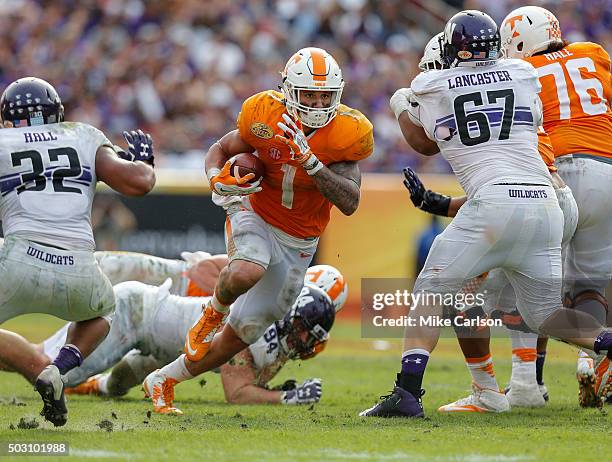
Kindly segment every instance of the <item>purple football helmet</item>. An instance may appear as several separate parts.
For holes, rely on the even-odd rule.
[[[446,67],[469,66],[469,67],[484,66],[494,63],[498,59],[500,52],[500,37],[498,27],[493,19],[485,13],[475,10],[465,10],[454,15],[446,24],[441,42],[442,58]]]
[[[277,328],[281,343],[286,351],[289,352],[289,357],[310,355],[316,343],[326,341],[335,319],[335,309],[329,296],[322,289],[310,284],[306,284],[291,309],[282,320],[276,322]],[[303,332],[308,332],[306,342],[301,338]]]
[[[41,79],[33,77],[23,77],[13,82],[7,86],[0,100],[0,113],[3,121],[11,121],[15,127],[27,125],[31,126],[62,122],[64,118],[64,108],[57,92],[52,85]]]

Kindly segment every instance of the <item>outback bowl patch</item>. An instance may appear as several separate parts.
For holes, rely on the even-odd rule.
[[[259,122],[254,122],[251,126],[250,130],[255,136],[264,139],[268,139],[272,138],[273,134],[273,130],[267,125],[263,123]]]

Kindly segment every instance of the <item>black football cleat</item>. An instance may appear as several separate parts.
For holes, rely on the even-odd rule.
[[[361,412],[359,415],[366,417],[406,417],[423,418],[424,414],[421,399],[425,391],[421,389],[418,398],[411,393],[401,388],[396,386],[391,394],[380,397],[381,401],[372,407]]]
[[[34,386],[36,390],[40,395],[43,401],[43,408],[39,414],[55,426],[62,426],[66,424],[68,412],[66,406],[64,392],[64,385],[58,368],[54,365],[49,365],[38,376]]]

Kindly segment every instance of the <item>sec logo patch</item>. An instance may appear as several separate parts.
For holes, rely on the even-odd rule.
[[[264,139],[268,139],[272,138],[273,134],[273,130],[267,125],[263,123],[259,122],[254,122],[251,126],[250,130],[255,136]]]
[[[269,149],[268,153],[270,158],[274,160],[279,160],[281,157],[281,153],[279,149],[273,147]]]

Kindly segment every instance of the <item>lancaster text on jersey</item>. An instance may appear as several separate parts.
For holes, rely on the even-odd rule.
[[[481,73],[456,76],[451,79],[447,79],[449,89],[460,87],[483,85],[488,84],[509,81],[513,81],[508,71],[502,70],[504,71],[490,71]]]

